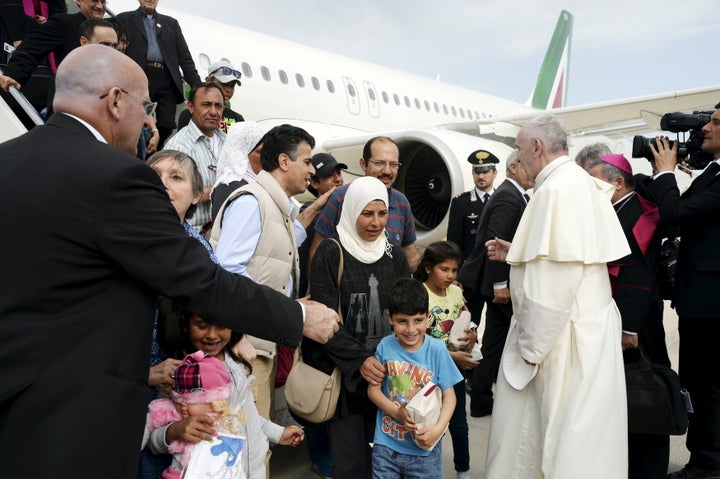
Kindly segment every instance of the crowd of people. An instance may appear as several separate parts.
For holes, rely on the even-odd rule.
[[[634,175],[630,161],[601,144],[588,145],[571,160],[564,126],[554,115],[539,115],[519,128],[513,153],[504,161],[505,181],[494,185],[502,160],[486,149],[469,154],[475,188],[451,200],[447,238],[418,251],[411,204],[393,185],[402,166],[399,147],[391,137],[377,135],[366,142],[358,165],[365,175],[344,185],[345,165],[328,153],[314,152],[315,138],[302,128],[287,124],[271,127],[245,119],[228,104],[242,76],[226,58],[213,63],[202,82],[176,19],[157,13],[158,0],[139,0],[139,8],[105,21],[105,0],[77,0],[79,12],[71,15],[54,4],[23,18],[23,29],[0,29],[14,49],[0,79],[0,87],[27,90],[39,65],[55,71],[44,98],[34,102],[45,113],[48,123],[0,146],[4,174],[0,178],[2,217],[15,227],[0,239],[8,257],[0,274],[0,375],[0,460],[5,478],[26,477],[29,463],[35,476],[140,478],[178,477],[199,463],[190,459],[206,439],[221,448],[235,447],[237,475],[269,479],[270,443],[295,446],[305,441],[314,472],[339,479],[442,476],[442,435],[449,430],[457,479],[471,478],[466,393],[471,417],[491,416],[486,478],[665,478],[669,459],[669,435],[629,432],[624,366],[644,354],[654,363],[670,366],[656,276],[662,238],[680,236],[673,304],[680,318],[680,378],[692,401],[687,441],[691,461],[672,479],[720,478],[720,367],[712,349],[717,330],[715,283],[720,201],[720,103],[705,128],[702,149],[716,158],[683,194],[676,185],[677,145],[662,137],[653,143],[653,176]],[[316,425],[287,412],[279,395],[301,341],[304,362],[327,373],[338,367],[342,375],[337,411],[331,420]],[[409,407],[420,391],[437,392],[434,421],[426,425]],[[185,100],[183,82],[191,86],[178,129],[175,108]],[[471,318],[452,342],[453,328],[465,314]],[[316,197],[300,206],[294,198],[307,190]],[[18,5],[3,5],[3,18],[10,18]],[[105,434],[109,441],[87,440]]]

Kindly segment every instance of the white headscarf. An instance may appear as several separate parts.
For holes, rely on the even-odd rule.
[[[381,181],[373,177],[366,176],[354,180],[347,189],[342,206],[342,210],[337,230],[341,244],[355,258],[365,264],[372,264],[379,260],[385,252],[388,245],[386,237],[382,233],[375,241],[365,241],[359,235],[356,229],[356,222],[361,213],[369,203],[377,199],[388,205],[388,190]]]
[[[247,121],[234,123],[228,133],[218,161],[216,181],[214,187],[216,187],[220,184],[229,184],[233,181],[240,181],[245,175],[247,170],[251,170],[248,157],[250,153],[257,145],[260,140],[269,129],[267,126],[255,122]]]

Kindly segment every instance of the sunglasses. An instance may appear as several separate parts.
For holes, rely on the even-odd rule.
[[[226,66],[222,66],[211,72],[210,72],[209,76],[213,76],[219,72],[220,74],[225,75],[231,75],[235,77],[236,79],[240,79],[241,77],[241,72],[237,70],[233,70],[232,68]]]

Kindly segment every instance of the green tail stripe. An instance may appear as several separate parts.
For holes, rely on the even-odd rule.
[[[552,90],[556,79],[560,76],[565,75],[564,82],[567,85],[568,77],[569,56],[573,19],[573,15],[562,9],[548,49],[538,76],[535,88],[533,92],[531,104],[533,108],[542,109],[547,108],[550,103],[550,99],[555,97],[556,92]],[[562,99],[562,104],[564,107],[567,92],[560,83]],[[567,47],[567,62],[562,64],[563,54]]]

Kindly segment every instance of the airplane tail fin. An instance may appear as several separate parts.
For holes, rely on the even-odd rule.
[[[533,91],[526,104],[537,109],[548,109],[566,106],[569,61],[573,21],[573,15],[563,9],[560,14]]]

